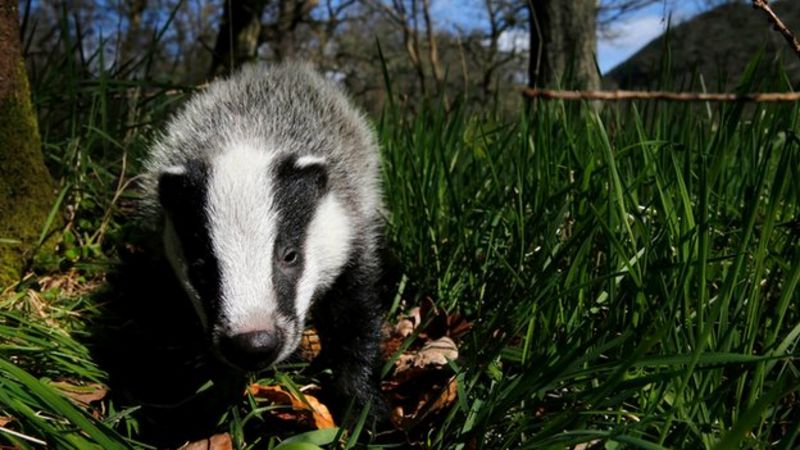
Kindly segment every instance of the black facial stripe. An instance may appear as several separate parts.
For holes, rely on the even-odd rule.
[[[206,213],[208,168],[201,163],[196,161],[187,164],[185,173],[181,174],[164,173],[159,180],[159,199],[174,227],[182,248],[185,261],[188,267],[188,279],[200,296],[208,318],[213,322],[219,312],[219,296],[220,276],[218,263],[211,240],[209,219]]]
[[[305,267],[303,248],[309,224],[313,217],[318,201],[324,194],[327,189],[327,169],[319,163],[301,167],[296,166],[297,157],[293,155],[282,160],[275,168],[274,201],[278,211],[277,226],[277,237],[273,252],[276,256],[273,260],[273,283],[278,299],[278,308],[282,314],[296,319],[297,313],[295,306],[296,287]],[[297,250],[297,260],[291,269],[281,268],[280,259],[288,247]]]

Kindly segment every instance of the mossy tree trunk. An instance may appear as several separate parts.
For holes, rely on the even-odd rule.
[[[36,119],[31,103],[29,86],[21,51],[17,5],[17,0],[0,0],[0,289],[17,280],[27,257],[35,244],[52,204],[53,196],[53,182],[45,166]]]

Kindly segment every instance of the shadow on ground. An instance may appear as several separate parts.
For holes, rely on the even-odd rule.
[[[134,437],[142,442],[159,447],[177,447],[188,441],[204,439],[220,431],[220,419],[231,406],[241,404],[247,379],[246,375],[219,363],[209,351],[210,346],[190,301],[175,278],[170,266],[154,247],[161,240],[138,236],[128,237],[124,241],[135,243],[120,252],[118,265],[108,275],[108,284],[98,295],[98,315],[90,326],[87,345],[100,368],[107,372],[111,397],[117,410],[139,406],[134,415],[140,428]],[[387,249],[381,251],[384,269],[378,290],[387,310],[395,295],[403,271],[398,258]],[[258,435],[268,432],[308,431],[301,429],[293,430],[284,423],[270,421],[268,417],[247,424]],[[387,421],[382,426],[391,430]]]
[[[90,330],[88,345],[97,364],[110,375],[108,381],[115,406],[119,409],[131,406],[142,406],[134,413],[140,428],[137,439],[153,445],[176,447],[187,441],[205,438],[213,434],[218,421],[227,408],[241,401],[246,377],[220,365],[208,351],[207,341],[190,303],[176,281],[168,264],[141,251],[122,253],[121,263],[109,276],[109,283],[99,296],[99,316]]]

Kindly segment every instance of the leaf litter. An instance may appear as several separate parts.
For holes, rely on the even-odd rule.
[[[473,326],[457,313],[449,313],[438,307],[427,297],[420,305],[395,318],[394,324],[384,323],[381,350],[384,361],[394,361],[380,384],[390,412],[390,421],[398,430],[407,431],[412,427],[431,423],[456,402],[458,393],[457,377],[449,362],[459,359],[459,341]],[[264,385],[252,383],[245,393],[276,406],[267,413],[296,428],[310,430],[334,428],[336,423],[328,408],[312,394],[314,386],[300,397],[280,385]],[[78,406],[91,411],[94,405],[108,397],[108,388],[98,383],[75,383],[68,381],[53,381],[52,385]],[[224,432],[201,440],[187,443],[180,449],[191,450],[205,449],[224,450],[232,448],[231,436]],[[321,349],[320,338],[312,327],[304,332],[298,352],[301,359],[309,361],[317,357]],[[77,294],[82,293],[73,277],[45,278],[39,284],[45,288],[62,288]],[[14,420],[10,417],[3,417],[5,424]],[[98,411],[91,412],[97,417]]]
[[[431,299],[426,298],[419,307],[412,308],[407,314],[399,318],[396,325],[385,327],[382,349],[384,358],[390,360],[396,357],[391,370],[383,380],[381,387],[391,411],[390,420],[399,429],[434,421],[440,413],[445,411],[457,401],[458,386],[455,374],[448,362],[458,359],[459,354],[458,341],[471,329],[471,324],[456,313],[449,313],[437,307]]]

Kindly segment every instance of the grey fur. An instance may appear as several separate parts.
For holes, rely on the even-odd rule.
[[[381,221],[381,189],[378,181],[379,167],[379,153],[374,134],[365,118],[330,80],[324,79],[309,64],[292,62],[271,66],[256,64],[247,66],[227,79],[210,84],[207,89],[190,100],[179,114],[173,117],[160,139],[153,145],[143,178],[145,216],[158,229],[164,216],[158,201],[157,187],[158,177],[169,167],[180,166],[191,160],[209,160],[224,148],[226,143],[238,139],[261,140],[266,148],[278,148],[287,153],[301,155],[314,154],[327,157],[331,189],[340,194],[350,211],[356,215],[360,244],[366,249],[373,248],[379,233]]]
[[[173,118],[153,146],[143,176],[143,211],[150,226],[157,232],[164,233],[166,215],[159,201],[158,182],[163,174],[198,161],[209,165],[233,142],[246,142],[265,152],[274,151],[277,155],[316,156],[324,158],[328,189],[340,200],[348,214],[353,236],[346,266],[328,291],[315,294],[315,310],[323,309],[315,318],[321,331],[326,364],[335,365],[333,382],[339,406],[354,398],[362,406],[377,399],[375,371],[381,312],[375,289],[379,274],[378,248],[380,244],[382,225],[382,196],[379,181],[379,152],[374,133],[368,122],[332,82],[322,77],[307,64],[285,63],[271,66],[257,65],[247,66],[227,79],[214,82],[188,102]]]

